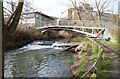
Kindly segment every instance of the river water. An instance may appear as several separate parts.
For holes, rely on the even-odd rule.
[[[62,43],[50,41],[35,41],[21,48],[16,49],[8,51],[5,53],[4,70],[4,76],[7,77],[68,77],[72,74],[70,70],[70,66],[72,65],[75,60],[75,54],[71,53],[73,52],[61,51],[64,49],[64,45],[67,43]]]

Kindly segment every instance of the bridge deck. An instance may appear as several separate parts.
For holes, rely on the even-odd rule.
[[[89,29],[105,29],[107,28],[95,27],[90,27],[78,26],[59,26],[55,25],[57,26],[49,26],[39,27],[35,29],[39,29],[52,28],[76,28]]]

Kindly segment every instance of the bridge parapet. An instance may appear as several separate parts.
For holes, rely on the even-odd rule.
[[[111,23],[107,21],[108,22],[103,21],[99,22],[99,20],[94,21],[90,20],[81,20],[83,21],[77,20],[63,20],[57,19],[59,20],[49,21],[46,22],[45,21],[44,26],[51,26],[52,24],[52,26],[56,25],[63,26],[83,26],[83,22],[84,24],[84,26],[89,27],[95,26],[96,27],[106,27],[111,25]]]

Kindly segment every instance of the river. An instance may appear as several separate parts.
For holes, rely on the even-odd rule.
[[[71,52],[63,51],[65,43],[50,41],[35,41],[31,43],[20,48],[8,51],[5,53],[4,66],[4,76],[7,77],[68,77],[72,74],[70,70],[70,66],[74,63],[75,59],[75,54]]]

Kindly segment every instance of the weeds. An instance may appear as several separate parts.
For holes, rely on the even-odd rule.
[[[110,61],[107,57],[105,53],[103,53],[101,63],[101,69],[98,73],[98,79],[106,79],[107,75],[108,76],[111,65]]]
[[[113,48],[118,49],[118,47],[120,44],[119,42],[114,42],[108,41],[100,40],[98,41],[104,44],[108,44],[107,45]]]

